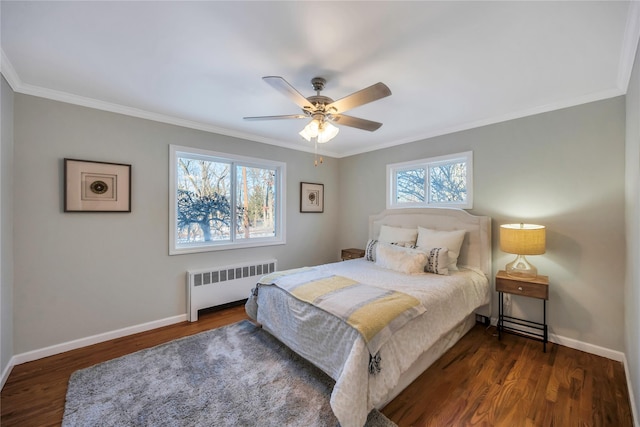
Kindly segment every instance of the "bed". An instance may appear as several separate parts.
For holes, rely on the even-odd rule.
[[[362,427],[371,409],[381,408],[395,397],[474,326],[477,315],[490,317],[491,221],[488,217],[471,215],[464,210],[433,208],[419,209],[386,210],[369,218],[369,236],[365,258],[277,272],[262,278],[247,301],[247,313],[266,330],[292,349],[325,372],[336,381],[331,397],[331,406],[342,427]],[[387,324],[377,325],[385,317],[391,319]],[[387,310],[398,311],[387,315]]]

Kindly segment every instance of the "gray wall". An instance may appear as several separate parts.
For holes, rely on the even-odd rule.
[[[625,324],[626,328],[625,341],[625,351],[632,390],[635,400],[636,410],[640,410],[640,338],[638,332],[640,328],[640,266],[638,262],[640,258],[640,49],[638,49],[626,98],[626,193],[627,209],[626,214],[627,236],[627,277],[625,289]]]
[[[276,257],[280,269],[339,260],[337,247],[338,197],[337,161],[328,157],[322,167],[313,167],[313,154],[286,149],[23,95],[15,94],[15,147],[14,174],[15,208],[14,353],[18,354],[114,330],[183,314],[186,310],[185,274],[186,270]],[[168,160],[170,143],[280,161],[287,163],[286,245],[172,256],[168,256]],[[63,161],[65,157],[80,159],[132,164],[132,213],[62,213]],[[299,214],[299,181],[317,182],[325,185],[325,212],[321,214]]]
[[[339,241],[341,247],[362,247],[367,243],[367,216],[385,209],[385,164],[472,150],[474,157],[474,213],[493,217],[493,273],[505,266],[514,256],[500,252],[498,242],[500,224],[516,222],[538,223],[547,226],[547,251],[544,255],[528,257],[541,273],[550,276],[550,300],[548,304],[548,322],[552,334],[619,351],[624,350],[625,212],[624,179],[625,151],[625,97],[611,99],[433,138],[422,141],[341,159],[339,165],[342,188],[340,196],[341,215]],[[513,297],[511,313],[533,319],[542,318],[542,304],[535,300]],[[494,315],[497,315],[497,294],[494,294]]]
[[[624,185],[625,97],[620,97],[337,160],[329,158],[322,167],[313,168],[313,156],[309,154],[23,95],[15,94],[14,277],[14,354],[185,313],[185,270],[269,257],[278,257],[281,268],[338,260],[340,247],[363,247],[367,240],[367,216],[385,209],[385,164],[470,150],[474,152],[475,205],[472,213],[492,216],[494,231],[494,271],[502,268],[513,257],[498,250],[498,225],[516,221],[543,223],[548,228],[547,254],[530,259],[552,280],[548,319],[553,334],[620,351],[624,350],[625,204]],[[168,257],[168,144],[185,145],[285,161],[287,165],[287,245]],[[62,212],[62,160],[66,157],[133,164],[133,212],[129,214],[66,214]],[[325,214],[299,214],[299,181],[325,183]],[[540,315],[539,302],[514,298],[511,312],[533,318]]]
[[[0,113],[1,140],[0,151],[0,239],[1,243],[0,250],[0,373],[4,373],[14,352],[13,341],[13,225],[13,165],[13,128],[14,94],[4,77],[0,77],[0,96],[1,100]]]

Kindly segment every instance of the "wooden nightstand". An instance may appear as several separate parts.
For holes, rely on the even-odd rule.
[[[341,258],[343,261],[346,260],[361,258],[365,256],[365,250],[361,249],[353,248],[349,248],[347,249],[343,249],[341,252]]]
[[[496,290],[499,294],[499,303],[498,336],[500,340],[502,332],[520,335],[543,342],[543,351],[546,352],[546,344],[548,341],[548,327],[546,323],[546,302],[549,296],[549,289],[548,276],[542,276],[540,275],[535,278],[520,278],[507,275],[506,271],[502,270],[497,273],[495,281]],[[504,315],[504,293],[540,299],[543,301],[543,322],[541,323]],[[529,330],[519,329],[513,326],[505,326],[505,323],[525,327]],[[536,330],[541,332],[537,334]]]

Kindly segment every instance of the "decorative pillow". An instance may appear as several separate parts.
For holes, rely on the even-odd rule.
[[[376,252],[376,265],[406,274],[417,274],[424,273],[425,266],[427,259],[427,253],[419,250],[378,242]]]
[[[376,248],[378,241],[378,240],[373,239],[369,239],[367,243],[365,250],[365,260],[375,262],[376,260]]]
[[[379,240],[370,239],[367,243],[365,250],[365,260],[375,262],[376,260],[376,248]],[[404,243],[400,242],[398,243],[389,243],[392,245],[409,248],[415,249],[417,247],[413,244],[409,243]]]
[[[427,253],[427,260],[424,271],[428,273],[432,273],[442,275],[449,275],[448,263],[449,265],[449,252],[447,248],[431,248]]]
[[[466,232],[465,230],[441,231],[418,227],[418,236],[416,244],[418,249],[429,250],[432,248],[447,248],[448,250],[449,261],[448,270],[457,271],[457,261]]]
[[[381,225],[380,232],[377,240],[380,242],[389,243],[393,243],[405,245],[415,245],[418,234],[418,230],[414,228],[415,229],[396,227],[385,225]]]

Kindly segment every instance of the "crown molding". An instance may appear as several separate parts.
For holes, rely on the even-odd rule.
[[[368,147],[367,149],[355,150],[339,154],[338,158],[350,156],[392,147],[413,142],[417,142],[436,137],[499,123],[527,117],[571,107],[612,98],[619,96],[625,95],[626,92],[618,88],[615,88],[562,101],[538,106],[532,108],[486,118],[475,121],[469,122],[446,128],[434,129],[417,137],[413,137]]]
[[[618,79],[618,88],[611,89],[558,102],[460,124],[452,127],[431,130],[420,135],[340,153],[327,150],[323,147],[317,150],[318,155],[336,158],[342,158],[432,138],[525,117],[615,97],[625,95],[633,66],[640,33],[640,1],[633,0],[630,5],[633,9],[629,16],[625,33],[625,41]],[[307,145],[291,143],[242,132],[235,131],[203,123],[161,114],[55,90],[23,83],[2,49],[0,70],[14,91],[20,93],[100,110],[217,134],[309,153],[316,153],[315,148]]]
[[[14,92],[90,108],[168,124],[227,136],[272,145],[304,152],[315,153],[315,149],[309,146],[285,142],[252,134],[235,131],[203,123],[135,108],[60,91],[24,83],[19,77],[3,50],[0,49],[1,55],[1,61],[0,72],[4,75]],[[337,157],[337,154],[330,151],[318,149],[318,154],[331,157]]]
[[[313,148],[263,137],[256,135],[231,130],[195,121],[180,118],[113,103],[80,96],[68,93],[27,84],[23,84],[13,91],[24,94],[95,109],[153,121],[227,136],[252,141],[268,144],[290,149],[312,153],[314,152]],[[322,155],[336,157],[331,153],[327,152],[323,152]]]
[[[7,79],[15,92],[95,109],[188,128],[281,147],[289,149],[311,153],[315,153],[315,148],[301,144],[295,144],[247,133],[239,132],[202,123],[134,108],[59,91],[22,83],[8,60],[6,60],[13,83]],[[561,109],[624,95],[627,92],[620,89],[612,89],[555,103],[548,104],[528,109],[469,122],[446,128],[432,130],[416,137],[406,138],[355,150],[339,153],[324,149],[317,149],[319,155],[337,158],[341,158],[414,142],[507,121]],[[1,69],[4,75],[5,65]]]
[[[639,46],[640,40],[640,1],[636,0],[631,0],[629,6],[629,11],[625,28],[620,60],[618,76],[618,86],[625,94],[627,91],[635,60],[636,52]]]
[[[6,55],[4,51],[0,47],[0,72],[5,78],[12,89],[16,92],[18,88],[22,86],[22,83],[13,66]]]

